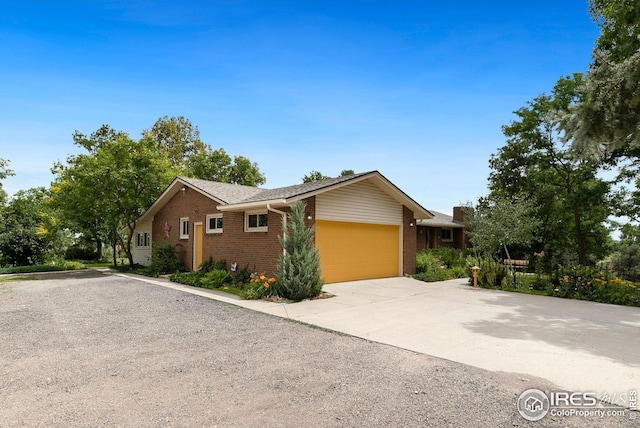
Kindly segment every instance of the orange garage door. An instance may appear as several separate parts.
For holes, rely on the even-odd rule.
[[[316,245],[319,251],[323,279],[328,283],[365,279],[400,276],[399,263],[399,226],[318,220],[316,224]]]

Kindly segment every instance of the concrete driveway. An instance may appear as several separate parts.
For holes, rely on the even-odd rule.
[[[396,278],[348,282],[326,285],[323,289],[336,297],[284,305],[263,301],[242,301],[225,294],[154,280],[148,281],[206,296],[281,317],[285,317],[370,340],[490,370],[521,373],[524,381],[530,383],[530,377],[544,378],[567,390],[581,392],[594,392],[611,402],[627,406],[630,390],[640,391],[640,308],[635,308],[556,298],[473,288],[466,285],[466,279],[429,283],[401,277]]]

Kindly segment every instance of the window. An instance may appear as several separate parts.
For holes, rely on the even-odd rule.
[[[453,241],[453,229],[448,228],[446,229],[442,229],[441,231],[441,235],[442,241],[446,242],[450,242]]]
[[[187,217],[185,218],[180,218],[180,239],[188,239],[189,237],[189,218]]]
[[[267,231],[268,215],[266,211],[263,212],[245,213],[245,231],[252,232],[256,232]]]
[[[136,246],[139,247],[149,247],[150,245],[150,233],[146,232],[138,232],[136,236]]]
[[[223,229],[223,218],[222,214],[217,214],[213,215],[206,215],[206,233],[222,233]]]

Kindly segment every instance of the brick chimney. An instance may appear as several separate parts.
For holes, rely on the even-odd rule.
[[[464,222],[464,207],[458,206],[454,207],[453,208],[453,220],[455,221]]]

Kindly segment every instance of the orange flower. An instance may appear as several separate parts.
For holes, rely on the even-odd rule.
[[[270,287],[269,286],[269,283],[267,282],[266,282],[262,285],[266,288]]]

